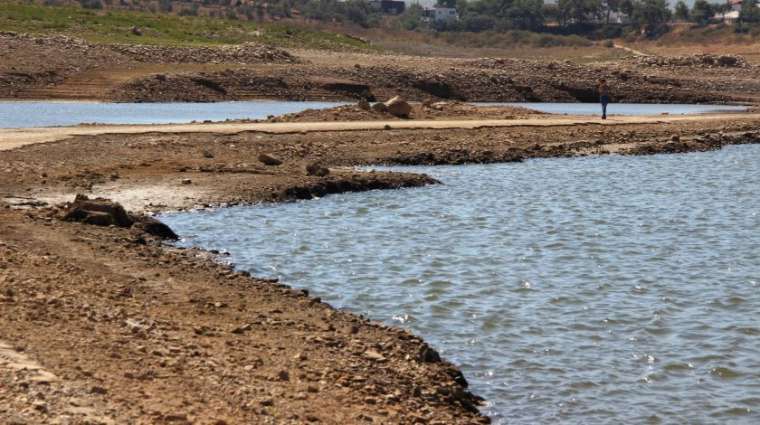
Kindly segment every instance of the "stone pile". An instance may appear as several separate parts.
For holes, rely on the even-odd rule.
[[[751,66],[743,56],[726,54],[722,55],[708,54],[697,54],[693,55],[667,57],[659,56],[650,56],[640,57],[636,59],[638,65],[664,67],[703,67],[712,68],[716,67],[731,68],[748,68]]]
[[[299,62],[294,56],[284,50],[270,46],[254,43],[245,43],[238,45],[211,47],[171,47],[140,45],[114,45],[110,46],[113,51],[124,55],[138,62],[157,63],[257,63],[265,62],[290,63]]]

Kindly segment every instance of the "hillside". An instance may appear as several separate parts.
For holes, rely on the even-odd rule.
[[[79,37],[91,42],[100,43],[150,44],[165,45],[214,45],[253,42],[278,46],[335,50],[366,50],[371,49],[366,42],[343,34],[315,29],[295,22],[257,22],[196,16],[180,16],[175,14],[153,13],[130,10],[101,10],[85,9],[78,6],[46,6],[31,4],[11,3],[0,6],[0,27],[5,31],[36,34],[62,34]],[[139,36],[132,28],[139,28]]]

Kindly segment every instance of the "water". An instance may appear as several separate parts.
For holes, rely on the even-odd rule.
[[[517,164],[402,168],[431,174],[446,184],[427,188],[334,195],[313,201],[167,215],[162,218],[185,238],[183,244],[230,251],[233,263],[259,276],[270,276],[309,290],[334,305],[414,330],[462,368],[474,391],[490,401],[485,411],[498,423],[523,424],[550,423],[577,424],[648,423],[760,424],[760,236],[760,197],[756,196],[760,174],[760,145],[729,147],[721,151],[679,155],[532,160]]]
[[[248,102],[186,103],[108,103],[86,102],[0,102],[0,128],[20,128],[74,125],[82,123],[125,124],[152,124],[185,123],[208,120],[221,121],[228,119],[264,119],[269,115],[279,115],[298,112],[308,109],[318,109],[329,108],[345,104],[334,102],[261,101]]]
[[[611,103],[608,107],[608,115],[622,115],[635,116],[668,114],[676,115],[723,112],[743,112],[747,110],[746,106],[726,105],[704,105],[682,104],[637,104]],[[597,115],[601,113],[601,105],[593,103],[508,103],[505,105],[516,106],[522,106],[548,113],[559,114],[582,115]]]
[[[317,109],[334,107],[346,103],[326,102],[260,101],[205,103],[108,103],[86,102],[51,102],[0,102],[0,128],[20,128],[73,125],[84,123],[125,124],[151,124],[184,123],[207,120],[218,121],[229,119],[262,119],[268,116],[299,112],[308,109]],[[656,115],[666,112],[673,114],[689,114],[722,111],[744,111],[747,107],[718,105],[660,105],[638,104],[611,104],[609,110],[612,115]],[[537,109],[546,112],[562,114],[594,115],[599,113],[599,106],[595,104],[565,103],[514,103],[510,104],[480,103],[480,105],[514,105]]]

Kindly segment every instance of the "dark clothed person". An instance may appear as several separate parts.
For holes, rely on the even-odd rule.
[[[600,102],[602,106],[602,119],[607,119],[607,107],[610,101],[609,92],[609,87],[607,84],[606,80],[601,80],[599,84],[599,88],[598,89],[600,98]]]

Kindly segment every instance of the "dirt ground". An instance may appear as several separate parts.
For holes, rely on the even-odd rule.
[[[580,62],[532,59],[424,57],[393,54],[374,54],[297,50],[291,52],[265,46],[251,45],[198,49],[140,46],[97,45],[69,37],[40,37],[3,33],[0,37],[0,99],[84,99],[114,101],[211,101],[256,99],[319,100],[385,100],[399,94],[416,101],[452,100],[490,102],[587,102],[597,100],[596,86],[600,77],[610,81],[613,100],[620,102],[691,103],[754,102],[760,99],[760,67],[756,65],[665,67],[643,63],[633,54],[607,61]]]
[[[409,187],[439,183],[423,175],[355,171],[352,166],[378,164],[452,164],[520,161],[531,158],[612,154],[648,154],[713,150],[728,144],[760,142],[760,118],[607,126],[514,127],[494,129],[355,131],[295,134],[156,134],[87,136],[4,151],[0,161],[0,417],[3,423],[201,423],[486,423],[477,412],[478,398],[467,391],[462,374],[414,335],[333,309],[303,292],[275,282],[257,280],[221,264],[213,253],[170,247],[134,228],[102,227],[61,221],[60,201],[71,201],[75,193],[106,196],[119,201],[134,211],[157,211],[204,206],[306,199],[338,192]],[[330,173],[309,173],[315,166]]]
[[[469,391],[463,374],[417,336],[326,305],[305,291],[253,277],[225,265],[225,254],[172,247],[138,227],[97,226],[61,220],[76,193],[113,199],[135,213],[309,199],[342,192],[408,188],[443,183],[419,174],[359,171],[354,167],[391,164],[422,165],[510,162],[541,158],[618,154],[635,155],[708,151],[734,144],[760,143],[760,117],[753,114],[652,120],[622,119],[618,122],[564,121],[548,125],[529,125],[532,119],[546,124],[554,118],[517,110],[493,110],[494,117],[523,120],[503,127],[478,128],[477,122],[445,129],[443,118],[491,118],[456,102],[437,110],[431,104],[417,107],[418,118],[429,119],[441,128],[393,128],[414,121],[378,121],[353,107],[275,118],[279,125],[298,126],[315,119],[337,127],[282,132],[253,131],[229,122],[234,131],[140,130],[139,134],[117,133],[93,127],[91,135],[77,135],[64,128],[47,143],[18,143],[0,152],[0,424],[150,424],[327,423],[472,424],[490,421],[477,411],[482,400]],[[627,100],[720,101],[756,99],[760,90],[757,66],[724,67],[680,66],[669,60],[650,65],[633,58],[609,64],[578,65],[573,63],[498,59],[454,59],[278,51],[249,45],[247,49],[189,51],[93,46],[76,40],[0,34],[0,96],[15,98],[81,98],[133,100],[213,100],[254,97],[299,98],[348,98],[402,94],[413,100],[582,100],[594,95],[596,77],[609,75],[619,96]],[[367,129],[335,120],[369,120]]]

